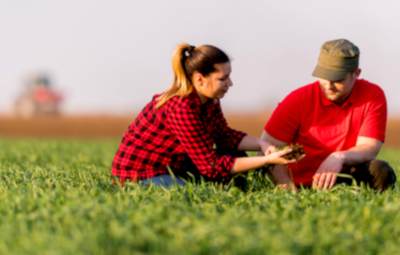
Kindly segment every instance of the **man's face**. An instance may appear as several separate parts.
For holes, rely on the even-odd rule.
[[[361,71],[360,69],[357,70],[353,72],[350,72],[342,79],[338,81],[331,81],[320,78],[319,81],[321,87],[327,99],[339,105],[343,104],[346,101],[350,94],[354,86],[354,82],[358,77]]]

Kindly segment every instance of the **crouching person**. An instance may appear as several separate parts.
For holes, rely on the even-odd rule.
[[[152,182],[157,185],[170,185],[176,182],[181,185],[185,184],[181,179],[186,179],[193,175],[198,181],[201,175],[204,180],[225,183],[233,176],[269,164],[291,164],[295,160],[287,160],[281,157],[290,152],[290,149],[274,153],[274,146],[261,139],[249,136],[242,132],[231,129],[227,124],[220,107],[220,101],[232,86],[230,75],[231,71],[231,64],[227,55],[222,51],[214,46],[206,45],[195,47],[188,44],[182,44],[177,47],[173,56],[172,62],[174,73],[174,82],[170,88],[160,95],[156,95],[143,109],[124,135],[114,158],[111,171],[113,176],[118,176],[123,184],[127,179],[134,181],[140,181],[146,183]],[[246,157],[245,151],[263,151],[264,155],[255,157]],[[167,168],[169,167],[177,178],[173,181]],[[244,184],[242,179],[240,186]]]
[[[300,185],[323,189],[330,189],[337,183],[346,182],[351,184],[352,179],[344,178],[338,178],[336,174],[343,173],[352,175],[358,184],[362,182],[378,190],[384,190],[396,183],[396,175],[388,163],[376,159],[385,137],[387,114],[387,107],[384,93],[380,87],[368,81],[359,78],[361,71],[359,67],[359,48],[347,40],[340,39],[326,42],[322,45],[318,63],[313,73],[320,80],[302,87],[292,92],[280,103],[267,123],[261,138],[266,141],[277,146],[283,146],[289,143],[301,143],[307,155],[299,164],[292,164],[288,166],[293,177],[293,179],[284,167],[277,166],[271,172],[271,176],[275,181],[277,185],[284,187],[290,186],[295,187]]]

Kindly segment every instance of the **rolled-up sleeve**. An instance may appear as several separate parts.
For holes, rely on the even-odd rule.
[[[171,132],[175,134],[178,139],[191,159],[197,167],[201,174],[211,178],[218,179],[229,176],[229,172],[237,158],[230,156],[219,156],[213,148],[213,138],[211,133],[207,131],[206,125],[203,120],[200,114],[193,109],[179,108],[169,114],[167,121],[170,128]]]
[[[216,109],[214,114],[215,118],[215,135],[214,137],[217,147],[222,147],[226,148],[237,149],[241,141],[247,134],[243,132],[239,131],[236,130],[229,127],[225,118],[223,115],[219,102],[218,102],[216,106]]]
[[[274,111],[271,117],[266,124],[264,130],[269,134],[276,139],[287,143],[291,143],[300,125],[301,119],[301,103],[298,99],[296,92],[292,92],[280,103]]]
[[[385,95],[383,91],[379,89],[379,90],[369,104],[362,124],[359,132],[359,136],[363,136],[373,138],[378,140],[385,141],[385,137],[387,118],[387,106],[386,99]]]

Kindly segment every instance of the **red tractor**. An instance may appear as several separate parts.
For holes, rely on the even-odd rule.
[[[59,114],[59,105],[62,100],[61,94],[57,92],[52,90],[50,84],[49,79],[45,76],[40,76],[30,80],[27,84],[26,89],[23,93],[17,100],[14,107],[14,111],[17,116],[26,117],[42,116],[57,115]]]

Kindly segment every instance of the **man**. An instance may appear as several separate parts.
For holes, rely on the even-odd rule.
[[[284,188],[300,186],[318,188],[326,190],[332,188],[334,184],[341,182],[351,183],[352,179],[337,177],[338,173],[351,174],[358,183],[363,182],[367,185],[378,190],[384,190],[396,182],[396,177],[391,167],[386,162],[375,159],[385,139],[385,134],[387,115],[387,109],[385,96],[381,88],[365,80],[359,78],[361,71],[359,67],[359,48],[348,40],[340,39],[326,42],[322,45],[318,63],[312,75],[319,78],[318,81],[300,88],[289,94],[277,107],[266,125],[261,138],[278,147],[284,146],[288,144],[301,144],[307,156],[296,164],[288,165],[287,169],[283,166],[277,166],[270,171],[270,175],[276,184]]]

